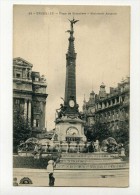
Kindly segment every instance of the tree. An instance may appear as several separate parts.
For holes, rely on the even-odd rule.
[[[17,147],[20,143],[20,141],[26,141],[30,136],[31,138],[31,128],[29,124],[29,121],[26,120],[20,113],[21,112],[14,114],[13,119],[13,151],[15,152],[17,151]]]
[[[111,136],[112,134],[110,129],[107,124],[99,123],[101,122],[96,122],[94,126],[94,136],[95,138],[93,139],[97,139],[101,142],[105,139]]]
[[[87,125],[85,128],[85,134],[87,138],[88,141],[95,141],[97,139],[101,142],[105,139],[109,137],[110,135],[111,137],[111,133],[110,129],[109,129],[107,124],[99,123],[101,122],[96,122],[95,124],[89,127]]]
[[[112,128],[109,128],[107,124],[104,124],[100,122],[96,122],[94,125],[90,126],[85,126],[85,134],[87,138],[88,141],[93,141],[97,139],[101,142],[105,139],[109,138],[107,137],[112,137],[118,142],[116,143],[121,143],[126,144],[124,143],[129,143],[129,122],[127,121],[122,121],[121,123],[120,121],[119,128],[114,130],[113,132],[111,129]]]
[[[119,128],[114,131],[113,133],[114,137],[118,143],[123,143],[124,144],[128,142],[129,142],[129,122],[127,121],[123,121],[119,124]]]

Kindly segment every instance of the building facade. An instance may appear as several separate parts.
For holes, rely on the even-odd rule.
[[[39,133],[41,133],[45,131],[45,121],[46,103],[46,99],[48,95],[46,92],[47,84],[46,85],[46,80],[44,77],[44,75],[40,76],[40,74],[41,73],[32,71],[32,69],[33,65],[25,60],[19,57],[13,59],[13,114],[15,115],[20,113],[21,117],[24,117],[25,120],[27,120],[32,130],[32,134],[35,135]]]
[[[95,124],[95,122],[98,122],[107,124],[109,128],[113,131],[113,130],[118,129],[120,124],[125,121],[129,123],[129,91],[130,84],[129,77],[128,77],[120,83],[117,84],[119,85],[115,88],[110,87],[110,92],[106,93],[105,85],[102,83],[98,94],[96,94],[92,91],[90,94],[90,98],[87,102],[84,100],[83,108],[83,112],[86,124],[86,126],[91,126]]]

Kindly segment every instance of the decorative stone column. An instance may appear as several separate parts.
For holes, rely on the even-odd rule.
[[[29,125],[31,125],[31,100],[29,100],[28,105],[28,117]]]
[[[96,104],[96,108],[98,111],[98,104]]]
[[[27,100],[25,98],[24,103],[24,118],[27,119]]]

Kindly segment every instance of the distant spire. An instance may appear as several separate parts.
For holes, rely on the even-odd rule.
[[[100,98],[104,98],[106,95],[105,84],[102,82],[100,86],[99,96]]]
[[[105,87],[105,84],[102,82],[100,86],[101,87]]]

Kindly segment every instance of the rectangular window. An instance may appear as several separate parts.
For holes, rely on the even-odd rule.
[[[33,127],[39,127],[39,119],[34,119],[33,122]]]
[[[119,97],[117,97],[117,104],[119,101]]]
[[[19,99],[15,99],[15,104],[18,105],[20,104],[20,100]]]
[[[125,97],[123,95],[122,98],[122,102],[124,102]]]
[[[16,78],[21,78],[21,74],[20,73],[16,73]]]
[[[36,119],[36,127],[39,127],[39,119]]]
[[[34,118],[33,123],[33,127],[36,127],[36,120]]]
[[[112,103],[115,104],[115,99],[112,99]]]

